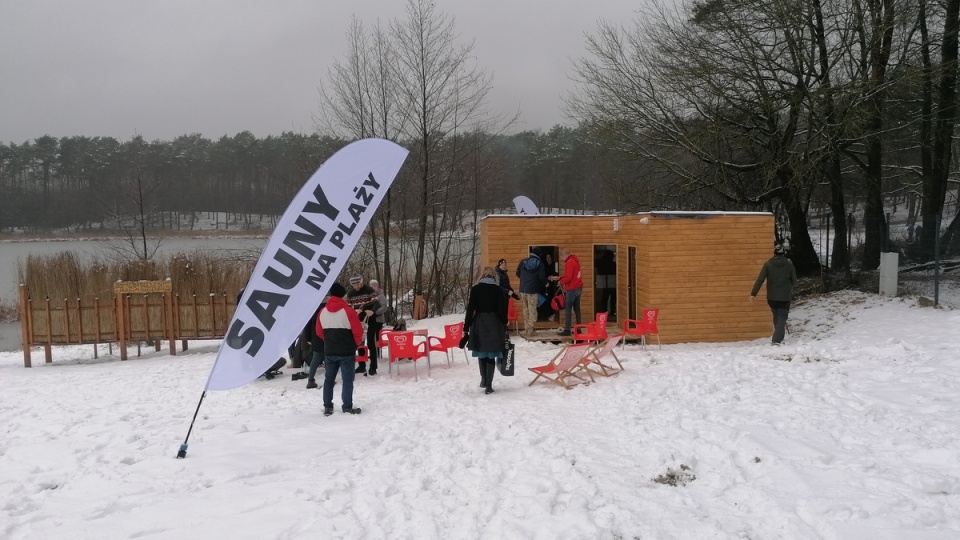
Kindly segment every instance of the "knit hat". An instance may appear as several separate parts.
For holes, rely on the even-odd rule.
[[[352,286],[353,285],[362,283],[363,280],[361,275],[355,275],[351,277],[350,276],[349,282]]]
[[[775,245],[774,254],[777,255],[783,255],[786,253],[786,249],[783,244],[777,244]]]
[[[346,294],[346,290],[344,286],[338,282],[336,282],[330,287],[329,294],[332,298],[333,297],[343,298]]]
[[[502,258],[498,260],[497,266],[501,265],[506,263],[506,260]]]

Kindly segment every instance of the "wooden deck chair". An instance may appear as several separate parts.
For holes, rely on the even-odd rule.
[[[623,333],[610,337],[600,346],[593,346],[587,353],[584,358],[585,368],[595,374],[606,377],[616,374],[624,370],[622,364],[614,351],[615,347],[620,343],[624,336]],[[612,363],[604,363],[605,359],[611,357],[618,366],[613,366]]]
[[[585,356],[592,346],[587,343],[566,346],[545,365],[527,368],[537,376],[529,383],[529,387],[541,377],[566,389],[570,389],[575,385],[581,383],[594,382],[591,371],[585,368],[583,361]],[[579,374],[584,371],[589,377],[589,381]],[[570,378],[577,379],[577,382],[569,383]]]

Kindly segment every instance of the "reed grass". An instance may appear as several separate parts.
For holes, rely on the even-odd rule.
[[[76,299],[87,301],[94,297],[113,298],[113,285],[116,281],[159,280],[170,279],[174,293],[183,297],[195,294],[226,294],[231,300],[246,283],[256,262],[255,258],[222,257],[199,250],[191,252],[182,252],[145,261],[124,261],[120,260],[83,262],[73,253],[67,252],[44,256],[29,256],[18,264],[19,283],[25,284],[31,297],[35,299],[49,298],[53,300]]]

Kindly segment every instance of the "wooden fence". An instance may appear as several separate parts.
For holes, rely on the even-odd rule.
[[[24,285],[20,286],[20,311],[24,366],[31,367],[31,347],[43,346],[46,363],[52,362],[52,345],[102,344],[119,343],[121,361],[127,359],[127,344],[136,342],[139,350],[140,343],[153,341],[156,351],[160,350],[162,340],[168,341],[170,354],[176,355],[176,341],[181,340],[182,349],[187,349],[187,340],[222,339],[236,308],[235,297],[226,293],[194,294],[186,298],[172,292],[172,283],[168,281],[116,282],[112,299],[92,296],[56,301],[49,298],[38,300],[32,298]],[[94,357],[98,354],[94,346]]]

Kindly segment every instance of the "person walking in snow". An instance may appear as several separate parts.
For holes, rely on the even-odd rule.
[[[344,299],[346,288],[336,281],[330,288],[327,304],[316,319],[316,335],[324,341],[324,361],[325,377],[322,391],[323,395],[324,415],[329,417],[333,412],[333,391],[338,371],[343,376],[341,395],[343,413],[359,414],[362,410],[353,406],[353,395],[357,347],[363,342],[363,327],[355,310],[348,305]]]
[[[473,356],[477,358],[481,373],[481,385],[487,394],[493,393],[492,385],[497,359],[503,357],[505,352],[508,298],[499,284],[494,269],[486,266],[481,272],[479,280],[470,290],[464,322],[464,337]]]
[[[767,281],[767,302],[772,312],[774,330],[772,338],[772,345],[780,345],[784,337],[792,295],[792,290],[797,281],[797,276],[795,268],[791,261],[785,257],[786,249],[781,243],[775,246],[774,256],[764,264],[753,287],[750,297],[751,302],[755,301],[757,295],[763,283]]]

